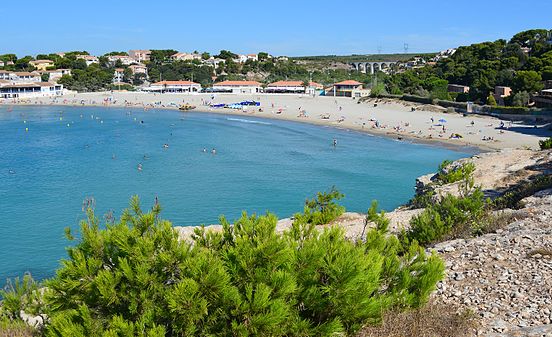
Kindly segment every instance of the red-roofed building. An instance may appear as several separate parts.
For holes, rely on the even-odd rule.
[[[276,93],[305,93],[311,89],[313,91],[323,89],[323,86],[320,84],[312,81],[307,87],[303,81],[278,81],[269,84],[265,89],[265,92]]]
[[[154,83],[149,87],[144,89],[144,90],[148,91],[164,93],[178,93],[201,92],[201,84],[190,81],[161,81]]]
[[[242,93],[257,93],[262,91],[261,84],[256,81],[224,81],[222,82],[214,83],[211,91],[219,92]]]
[[[353,97],[353,92],[363,89],[362,83],[354,80],[345,80],[345,81],[334,83],[333,87],[329,89],[326,93],[327,96],[336,96]]]

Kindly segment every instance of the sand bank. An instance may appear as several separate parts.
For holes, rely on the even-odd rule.
[[[276,94],[157,94],[137,92],[98,92],[69,94],[55,99],[40,98],[21,101],[16,104],[100,105],[99,106],[175,108],[184,103],[192,104],[198,107],[193,111],[251,116],[287,120],[362,131],[401,139],[444,144],[450,146],[462,146],[477,147],[484,150],[494,150],[508,148],[538,148],[538,141],[552,135],[548,125],[540,125],[536,128],[521,121],[507,122],[491,116],[468,115],[423,110],[423,106],[404,102],[383,100],[378,102],[374,101],[359,103],[353,98]],[[249,107],[243,110],[222,108],[212,108],[205,104],[235,103],[246,100],[261,101],[261,107]],[[4,104],[14,104],[13,100],[0,101]]]

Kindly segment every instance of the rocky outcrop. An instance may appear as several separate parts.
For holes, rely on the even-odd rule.
[[[446,263],[446,277],[439,285],[435,295],[438,301],[455,305],[462,309],[469,309],[481,318],[480,334],[515,332],[521,328],[552,324],[552,190],[546,190],[524,200],[525,207],[515,213],[511,223],[493,233],[466,240],[457,240],[441,243],[434,247],[441,255]]]

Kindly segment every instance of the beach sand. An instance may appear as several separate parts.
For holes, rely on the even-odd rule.
[[[430,143],[440,143],[451,147],[462,146],[477,147],[483,150],[494,150],[508,148],[526,148],[537,149],[539,140],[552,136],[549,125],[540,125],[536,129],[532,123],[527,124],[521,121],[508,122],[504,120],[504,127],[500,128],[501,120],[490,116],[472,115],[466,116],[456,113],[439,112],[435,107],[429,107],[418,104],[398,101],[380,100],[372,100],[360,103],[355,99],[343,97],[332,97],[285,94],[168,94],[158,94],[138,92],[96,92],[68,94],[54,99],[46,98],[28,99],[17,104],[42,104],[120,106],[167,108],[175,108],[185,103],[197,106],[194,112],[205,112],[229,114],[288,120],[362,131],[395,138]],[[261,107],[250,106],[242,110],[223,108],[210,108],[206,103],[219,104],[223,103],[227,104],[240,102],[246,100],[261,101]],[[0,101],[5,105],[13,104],[13,100]],[[458,133],[462,138],[450,138]]]

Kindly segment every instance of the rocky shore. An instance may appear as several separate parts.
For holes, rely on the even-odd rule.
[[[443,242],[429,248],[441,255],[446,265],[446,275],[433,295],[435,302],[454,306],[460,312],[471,312],[477,322],[477,327],[473,332],[473,336],[552,336],[552,189],[548,188],[521,199],[522,208],[501,210],[495,215],[501,219],[501,225],[489,233],[480,236]],[[475,165],[474,182],[484,190],[487,195],[495,197],[503,194],[514,186],[524,185],[537,175],[552,175],[552,151],[503,150],[498,152],[480,154],[460,162],[472,161]],[[342,226],[351,238],[360,237],[365,215],[357,213],[345,213],[329,226],[335,225]],[[411,218],[423,210],[402,208],[385,214],[391,221],[390,230],[396,232],[407,227]],[[453,193],[459,189],[455,183],[436,188],[437,194]],[[434,174],[418,178],[417,185],[420,190],[434,179]],[[176,227],[183,239],[188,239],[194,228],[189,227]],[[292,219],[281,219],[278,224],[278,230],[283,231],[291,226]],[[220,230],[220,226],[210,226],[215,230]]]

